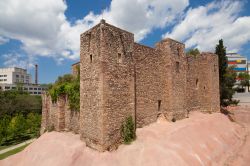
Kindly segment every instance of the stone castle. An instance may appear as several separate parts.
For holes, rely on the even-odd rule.
[[[76,65],[80,65],[80,113],[69,109],[67,98],[63,96],[58,99],[57,103],[52,103],[49,96],[43,95],[42,129],[48,129],[51,125],[58,131],[73,131],[80,134],[87,146],[102,151],[114,149],[121,143],[121,126],[127,117],[132,116],[136,124],[136,128],[145,126],[156,121],[159,116],[164,116],[168,121],[182,119],[187,117],[189,112],[197,110],[204,112],[218,112],[220,108],[219,97],[219,87],[218,56],[212,53],[202,53],[197,57],[185,55],[185,45],[179,42],[171,39],[165,39],[157,43],[154,48],[144,46],[134,42],[134,35],[131,33],[106,23],[104,19],[101,22],[89,30],[81,34],[80,58],[80,62],[72,66],[74,74],[76,71]]]

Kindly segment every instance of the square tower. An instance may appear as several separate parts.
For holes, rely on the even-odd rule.
[[[87,145],[95,149],[102,151],[112,148],[121,142],[121,135],[120,131],[122,124],[128,116],[132,116],[134,119],[135,105],[135,100],[134,95],[135,91],[134,86],[134,65],[132,57],[133,52],[134,36],[133,34],[108,24],[103,19],[99,24],[81,35],[80,60],[80,70],[81,74],[80,79],[80,93],[81,97],[80,102],[80,132],[81,136],[85,141]]]
[[[166,90],[164,95],[167,99],[166,111],[164,111],[164,115],[166,116],[168,120],[174,120],[181,119],[185,118],[187,114],[186,103],[186,63],[185,46],[184,44],[172,39],[168,38],[161,41],[156,44],[156,50],[158,50],[161,55],[163,60],[166,65],[165,66],[162,70],[166,70],[165,79],[163,76],[163,81],[167,81],[166,86],[167,90]]]

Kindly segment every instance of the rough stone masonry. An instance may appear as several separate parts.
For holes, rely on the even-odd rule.
[[[132,116],[135,122],[137,128],[147,125],[156,121],[159,116],[163,116],[168,120],[173,121],[187,117],[190,111],[216,112],[220,110],[219,94],[218,56],[212,53],[201,53],[198,57],[187,56],[185,53],[185,48],[184,44],[168,38],[156,43],[155,48],[144,46],[134,42],[134,35],[124,30],[120,29],[101,20],[100,23],[82,34],[81,33],[80,62],[75,65],[80,65],[80,113],[69,110],[67,96],[61,96],[57,103],[52,103],[49,96],[43,96],[42,131],[52,126],[58,131],[73,131],[81,135],[81,139],[85,141],[87,146],[96,149],[100,151],[111,150],[117,147],[122,141],[120,129],[122,124],[128,116]],[[73,73],[76,73],[76,67],[72,65]]]

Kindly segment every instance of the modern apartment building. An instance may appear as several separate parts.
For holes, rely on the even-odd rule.
[[[0,68],[0,83],[9,84],[23,83],[24,84],[30,84],[32,83],[32,79],[31,75],[27,73],[27,70],[25,69],[13,67],[11,68]]]
[[[243,72],[247,72],[248,70],[248,66],[247,68],[248,64],[247,61],[247,57],[240,55],[236,53],[229,53],[226,55],[228,59],[228,66],[235,66],[234,70],[238,73]]]
[[[0,68],[0,90],[4,91],[9,90],[17,90],[17,89],[25,91],[33,95],[41,95],[44,90],[46,90],[46,87],[42,86],[37,83],[37,64],[36,67],[36,76],[35,83],[36,84],[32,83],[32,78],[31,74],[28,74],[26,69],[19,68],[15,67],[7,68]]]
[[[1,84],[0,82],[0,90],[4,91],[9,90],[22,90],[29,93],[33,95],[41,95],[43,91],[47,90],[45,89],[47,88],[40,85],[32,84]]]

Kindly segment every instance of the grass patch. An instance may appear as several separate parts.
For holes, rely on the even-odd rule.
[[[0,151],[10,147],[15,145],[2,145],[4,146],[0,146]]]
[[[31,143],[24,145],[15,149],[14,149],[2,154],[0,154],[0,160],[7,158],[7,157],[15,154],[22,151],[23,150],[30,144]]]

